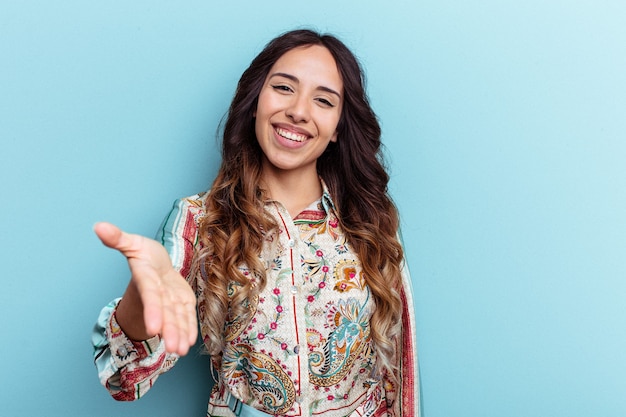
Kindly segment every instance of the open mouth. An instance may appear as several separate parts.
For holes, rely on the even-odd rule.
[[[280,136],[289,140],[297,142],[303,142],[307,140],[308,136],[300,134],[285,130],[281,128],[276,127],[275,130]]]

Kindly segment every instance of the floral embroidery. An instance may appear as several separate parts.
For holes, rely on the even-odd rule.
[[[247,330],[250,330],[250,324],[253,320],[259,303],[259,297],[258,295],[249,300],[246,300],[244,306],[250,310],[251,314],[245,322],[241,316],[234,317],[229,312],[225,326],[225,341],[230,342],[234,340]],[[240,285],[232,281],[228,288],[228,294],[231,299]]]
[[[212,358],[219,373],[219,379],[211,395],[207,415],[233,416],[225,401],[231,395],[247,404],[272,415],[322,415],[332,417],[343,417],[349,415],[398,417],[403,415],[403,405],[411,402],[404,397],[404,384],[397,388],[375,373],[377,359],[370,335],[369,319],[374,308],[374,301],[366,284],[360,262],[343,234],[330,197],[326,189],[321,201],[305,210],[293,220],[281,205],[273,202],[267,205],[268,214],[275,218],[278,228],[266,235],[261,257],[266,268],[266,284],[257,297],[243,302],[252,313],[247,320],[229,315],[225,328],[225,346],[222,354]],[[115,332],[110,332],[109,342],[115,345],[110,357],[130,363],[123,368],[103,367],[102,375],[113,369],[105,381],[116,398],[125,399],[137,398],[150,388],[158,375],[172,367],[177,358],[166,354],[158,340],[148,346],[159,351],[149,356],[135,345],[122,343],[123,335],[116,341]],[[178,270],[188,273],[194,249],[198,244],[197,223],[204,213],[199,197],[181,200],[167,219],[162,229],[162,241]],[[192,282],[198,292],[198,312],[202,334],[208,333],[203,318],[208,312],[202,294],[207,285],[201,280]],[[128,351],[118,350],[122,344],[140,350],[127,358]],[[240,286],[233,282],[227,290],[231,300]],[[119,387],[121,373],[127,382],[124,387]],[[409,353],[402,356],[402,361],[412,361]],[[245,266],[240,266],[241,273],[250,275]],[[105,358],[102,347],[98,349],[99,358]]]
[[[295,400],[295,388],[293,383],[281,366],[269,355],[257,351],[247,344],[237,344],[235,345],[227,345],[224,351],[222,371],[225,380],[234,381],[246,385],[250,393],[254,393],[255,397],[259,398],[264,407],[273,414],[283,414],[291,408]]]
[[[336,282],[334,290],[341,292],[346,292],[353,289],[364,290],[365,286],[365,280],[363,276],[363,272],[359,270],[357,262],[353,260],[340,260],[335,267],[335,276]]]
[[[310,353],[309,358],[310,381],[317,385],[327,387],[335,384],[344,378],[361,352],[365,344],[369,342],[370,329],[369,324],[369,310],[365,307],[367,300],[362,304],[350,297],[348,300],[340,300],[335,304],[329,305],[325,327],[332,330],[324,343],[322,350],[315,350]]]

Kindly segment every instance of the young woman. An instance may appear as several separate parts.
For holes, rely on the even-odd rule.
[[[107,223],[96,224],[95,231],[104,244],[120,251],[127,257],[132,276],[124,296],[103,309],[94,332],[95,359],[101,381],[117,400],[132,400],[138,398],[196,342],[198,314],[204,346],[218,375],[209,403],[207,416],[259,415],[418,416],[418,383],[411,297],[408,276],[398,235],[398,213],[387,192],[388,177],[380,154],[380,128],[364,91],[362,71],[353,54],[335,37],[304,30],[285,33],[270,42],[242,75],[224,127],[222,165],[210,191],[177,201],[162,227],[156,241],[125,233]]]

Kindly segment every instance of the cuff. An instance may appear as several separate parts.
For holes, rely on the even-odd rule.
[[[113,311],[106,328],[107,338],[109,341],[109,348],[115,365],[119,369],[130,363],[138,361],[156,353],[161,353],[164,349],[161,337],[157,335],[149,339],[142,341],[133,341],[123,332],[116,319],[115,311]]]

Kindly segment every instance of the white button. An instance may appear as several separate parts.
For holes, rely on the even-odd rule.
[[[124,346],[120,346],[117,351],[117,354],[121,357],[125,357],[128,353],[128,351],[126,347]]]
[[[294,247],[295,245],[295,241],[293,239],[289,239],[291,240],[288,240],[288,246],[290,247]]]
[[[298,289],[295,285],[291,287],[291,290],[292,294],[296,294],[298,293]]]

